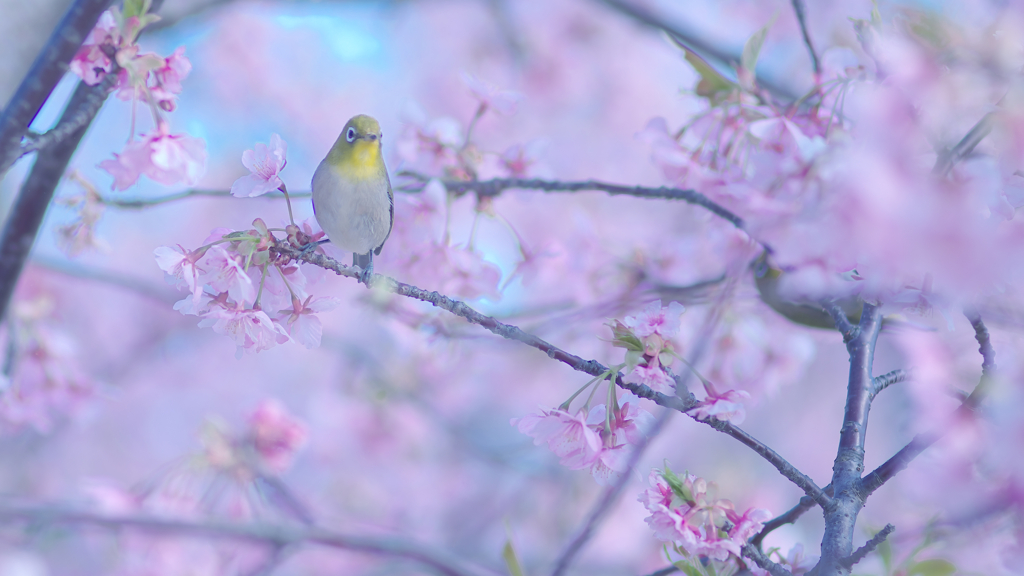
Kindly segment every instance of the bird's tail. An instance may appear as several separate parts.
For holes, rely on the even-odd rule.
[[[359,267],[365,271],[369,266],[372,261],[370,254],[359,254],[353,253],[353,265]]]

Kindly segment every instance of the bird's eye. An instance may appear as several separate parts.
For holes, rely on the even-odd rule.
[[[356,132],[353,127],[352,129],[351,126],[347,131],[346,136],[346,140],[350,143],[354,141],[356,137]]]

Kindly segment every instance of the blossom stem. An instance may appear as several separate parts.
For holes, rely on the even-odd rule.
[[[460,163],[461,161],[462,152],[470,145],[472,133],[476,124],[486,111],[488,105],[482,102],[481,102],[476,111],[468,126],[464,142],[459,151]]]
[[[289,292],[292,299],[297,299],[295,294],[280,266],[274,266],[278,271],[285,285]]]
[[[290,222],[293,226],[295,223],[292,207],[289,195],[287,189],[286,184],[282,183],[278,189],[284,194],[288,210]]]
[[[606,373],[596,376],[590,380],[583,386],[574,393],[564,402],[558,408],[567,411],[568,411],[571,404],[579,394],[580,394],[590,386],[596,382],[608,376],[607,371]]]
[[[257,294],[255,300],[253,304],[253,309],[260,309],[260,305],[262,293],[267,275],[267,269],[268,265],[265,265],[262,269],[261,279]]]

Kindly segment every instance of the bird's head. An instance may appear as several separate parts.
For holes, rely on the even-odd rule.
[[[327,157],[329,163],[343,170],[353,178],[368,178],[377,176],[383,167],[383,160],[381,152],[381,142],[382,136],[379,124],[377,120],[367,115],[357,115],[350,119],[346,124]]]

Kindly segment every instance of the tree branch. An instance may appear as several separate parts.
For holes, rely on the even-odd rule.
[[[301,544],[314,544],[378,556],[400,558],[423,564],[447,576],[477,576],[498,574],[491,571],[469,566],[460,560],[446,553],[432,550],[411,542],[394,538],[348,535],[320,528],[310,527],[299,528],[272,524],[243,524],[218,521],[197,521],[140,515],[106,514],[58,506],[24,505],[6,503],[0,505],[0,522],[24,521],[34,524],[75,524],[90,525],[113,529],[133,528],[151,532],[177,534],[194,538],[211,538],[240,540],[286,546]]]
[[[896,528],[891,524],[887,524],[886,526],[850,556],[840,561],[846,568],[850,568],[862,560],[883,542]]]
[[[379,274],[372,274],[368,283],[371,287],[429,303],[481,326],[499,336],[528,345],[567,365],[574,370],[596,377],[606,373],[610,370],[596,360],[584,360],[512,325],[503,323],[493,318],[482,314],[460,301],[454,300],[435,291],[427,291]],[[702,422],[736,439],[759,454],[781,473],[819,503],[827,504],[829,499],[813,481],[799,471],[773,450],[733,424],[711,418]],[[358,267],[343,265],[331,258],[314,252],[305,254],[285,241],[278,241],[272,249],[279,254],[315,265],[340,275],[359,280],[362,272]],[[685,398],[674,395],[670,396],[653,390],[645,385],[625,382],[618,372],[614,377],[616,385],[642,398],[648,399],[661,406],[685,413],[699,404],[691,394]]]
[[[871,391],[871,395],[872,399],[883,390],[891,385],[902,382],[910,378],[911,374],[911,370],[897,369],[883,375],[875,377],[872,382]]]
[[[808,477],[801,472],[784,458],[773,450],[738,427],[731,423],[713,418],[706,420],[697,420],[732,437],[750,448],[771,464],[784,476],[804,491],[807,496],[824,508],[830,504],[832,499]]]
[[[9,214],[0,237],[0,319],[4,316],[11,297],[55,190],[61,179],[73,154],[85,133],[88,124],[84,124],[64,140],[56,142],[49,148],[39,153]],[[75,115],[80,108],[90,105],[94,98],[104,99],[112,87],[117,75],[111,74],[97,86],[89,86],[83,82],[79,83],[61,119]]]
[[[947,429],[943,428],[936,432],[918,434],[904,447],[860,481],[860,490],[865,498],[909,465],[910,462],[942,437]],[[988,387],[988,383],[996,369],[994,349],[991,344],[989,333],[980,316],[973,312],[967,312],[966,315],[974,328],[976,340],[979,344],[979,351],[982,357],[982,375],[978,384],[952,415],[955,417],[972,412],[983,399]]]
[[[848,573],[848,569],[843,568],[839,561],[852,553],[853,537],[857,517],[864,503],[865,497],[859,488],[864,460],[864,445],[871,399],[873,354],[882,323],[880,308],[865,301],[859,326],[844,335],[850,358],[850,373],[848,383],[846,404],[837,455],[833,468],[832,484],[834,492],[831,506],[823,506],[825,513],[825,531],[822,542],[822,558],[818,565],[819,573],[828,575]],[[842,331],[842,323],[839,318],[838,306],[830,302],[828,309]]]
[[[790,0],[801,30],[804,42],[807,48],[812,61],[813,68],[815,75],[820,75],[821,71],[821,67],[819,58],[814,47],[807,28],[805,13],[805,8],[803,0]]]
[[[857,335],[858,331],[858,327],[852,324],[849,320],[846,314],[838,303],[832,300],[822,301],[821,305],[832,318],[836,328],[842,335],[845,343],[849,344]]]
[[[788,511],[764,523],[761,531],[750,540],[751,544],[761,549],[764,538],[773,531],[784,525],[794,523],[800,517],[815,506],[816,501],[809,496],[802,496],[797,505]],[[821,490],[828,496],[833,496],[833,489],[831,483]]]
[[[970,154],[974,149],[991,131],[995,118],[995,113],[990,112],[985,115],[971,129],[951,150],[940,153],[933,169],[934,174],[945,177],[959,161]]]
[[[741,551],[742,555],[752,560],[761,568],[767,571],[773,576],[792,576],[790,571],[784,567],[772,561],[762,553],[760,549],[749,544],[742,547]]]
[[[69,63],[102,14],[110,4],[112,0],[75,0],[54,30],[10,101],[0,114],[0,178],[4,175],[19,155],[21,141],[38,112],[68,68]]]
[[[555,181],[536,179],[525,179],[510,178],[503,179],[460,181],[462,180],[439,180],[446,189],[459,195],[474,191],[479,197],[494,197],[509,189],[528,189],[552,192],[601,191],[613,195],[626,195],[643,198],[651,198],[679,200],[702,207],[731,223],[738,228],[744,229],[744,223],[742,219],[725,208],[712,201],[704,195],[693,190],[667,187],[633,187],[611,184],[592,180],[582,181]],[[413,172],[403,171],[396,175],[409,177],[419,182],[419,187],[398,188],[411,191],[419,191],[432,178]]]

